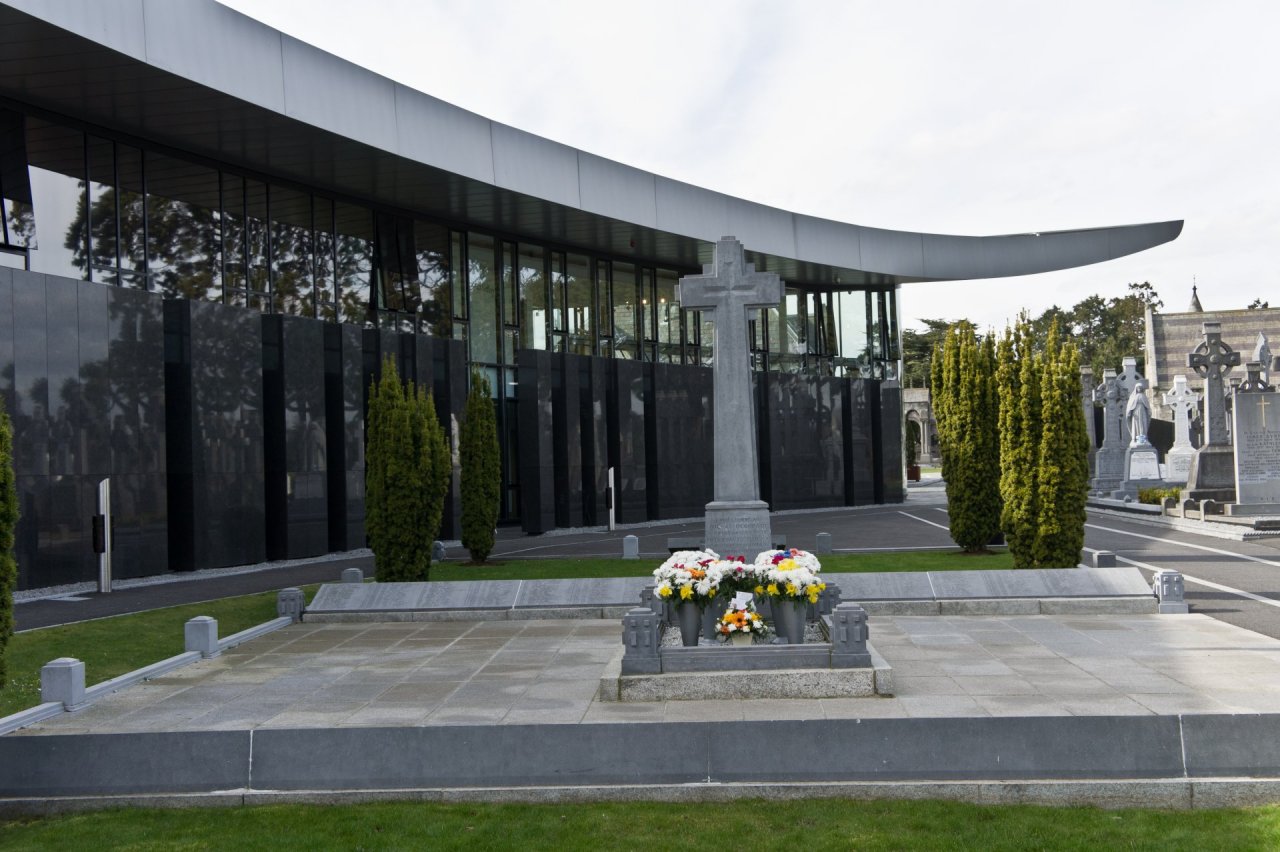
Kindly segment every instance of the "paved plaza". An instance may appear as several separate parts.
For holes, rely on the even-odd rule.
[[[1004,716],[1094,716],[1280,712],[1280,642],[1204,616],[1094,615],[1086,616],[994,616],[872,617],[871,641],[893,668],[895,697],[795,700],[679,701],[619,704],[599,701],[595,695],[609,662],[622,651],[617,620],[458,621],[393,624],[298,624],[112,696],[89,707],[28,728],[21,734],[96,733],[392,726],[484,725]]]

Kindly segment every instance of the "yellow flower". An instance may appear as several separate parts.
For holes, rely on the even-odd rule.
[[[788,595],[794,596],[797,592],[795,584],[788,582],[786,585],[786,591]]]
[[[663,587],[658,590],[658,596],[664,599],[669,597],[673,593],[669,587]]]
[[[784,559],[775,567],[779,571],[789,571],[794,569],[798,566],[794,559]]]
[[[693,591],[691,587],[687,585],[680,587],[680,595],[682,600],[687,600],[691,598],[693,594]]]
[[[818,602],[820,596],[819,592],[815,587],[811,587],[808,594],[809,603],[814,604]]]
[[[766,592],[762,585],[757,585],[754,589],[754,593],[757,595],[762,595]]]
[[[778,595],[778,586],[774,583],[769,583],[766,589],[767,594],[772,595]]]

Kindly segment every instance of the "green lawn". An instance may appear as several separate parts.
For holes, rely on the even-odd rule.
[[[696,848],[842,850],[1147,850],[1260,850],[1280,847],[1280,806],[1225,810],[1170,811],[973,805],[940,801],[878,802],[811,800],[673,804],[643,802],[558,805],[391,803],[339,806],[287,805],[223,809],[130,809],[0,822],[0,850],[52,850],[99,848],[139,850],[274,850],[283,848],[362,850],[400,849],[677,850]]]

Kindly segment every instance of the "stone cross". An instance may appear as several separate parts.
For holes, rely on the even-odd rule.
[[[1127,395],[1114,370],[1106,367],[1103,372],[1103,381],[1094,391],[1094,401],[1102,404],[1104,408],[1103,424],[1104,424],[1102,446],[1106,448],[1121,447],[1123,436],[1121,427],[1124,416],[1125,399]]]
[[[1265,366],[1260,362],[1256,360],[1245,363],[1246,378],[1239,386],[1239,392],[1245,393],[1264,392],[1274,390],[1267,380]]]
[[[1163,395],[1163,404],[1170,408],[1174,416],[1174,447],[1191,447],[1190,434],[1190,422],[1193,411],[1201,396],[1190,388],[1185,375],[1179,374],[1174,376],[1174,388]]]
[[[1204,445],[1228,445],[1224,379],[1233,366],[1240,366],[1241,356],[1221,340],[1221,323],[1207,322],[1201,325],[1205,339],[1187,356],[1187,365],[1205,379]]]
[[[743,245],[733,237],[723,237],[716,245],[713,264],[704,265],[703,275],[682,277],[676,297],[683,308],[711,312],[715,328],[713,368],[713,395],[714,501],[754,501],[759,499],[755,411],[752,393],[747,311],[757,308],[775,307],[783,300],[783,286],[778,274],[755,272],[754,265],[745,263]]]

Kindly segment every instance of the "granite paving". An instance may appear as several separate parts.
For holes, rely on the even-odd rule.
[[[678,721],[976,716],[1159,715],[1186,713],[1280,713],[1280,641],[1205,616],[1181,615],[872,616],[870,640],[894,669],[895,697],[601,703],[596,697],[601,675],[622,650],[617,620],[461,621],[379,624],[297,624],[108,697],[84,709],[25,729],[20,735],[273,728],[665,722]]]

